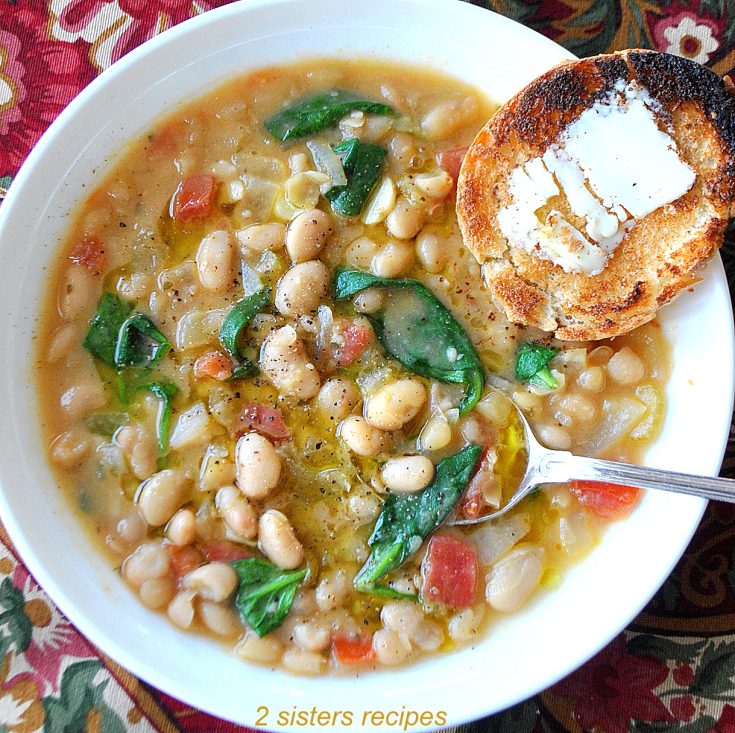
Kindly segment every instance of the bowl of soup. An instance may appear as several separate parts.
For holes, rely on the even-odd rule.
[[[507,322],[488,297],[480,268],[462,244],[454,210],[455,183],[463,152],[500,103],[568,53],[515,23],[467,5],[424,2],[325,4],[302,0],[231,5],[183,24],[127,56],[81,94],[41,140],[16,180],[2,211],[4,377],[0,384],[11,427],[0,449],[0,514],[31,572],[81,631],[134,674],[195,706],[246,725],[278,730],[426,729],[476,718],[511,705],[559,679],[597,651],[635,615],[669,573],[695,529],[705,504],[692,498],[575,484],[544,488],[502,519],[472,529],[453,520],[483,516],[503,503],[522,469],[523,451],[514,402],[546,445],[590,455],[706,474],[717,473],[727,437],[732,399],[732,317],[720,260],[712,262],[701,283],[644,327],[611,341],[565,343]],[[520,353],[533,353],[538,369],[528,374],[516,367]]]

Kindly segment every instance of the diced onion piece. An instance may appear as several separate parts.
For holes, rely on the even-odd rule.
[[[319,171],[329,176],[331,183],[321,190],[324,194],[331,186],[343,186],[347,184],[347,180],[341,160],[329,145],[315,141],[310,140],[306,144]]]
[[[293,206],[287,199],[284,192],[282,190],[276,198],[273,207],[273,214],[280,220],[284,222],[289,222],[302,212],[302,210]]]
[[[170,439],[171,448],[178,449],[208,441],[211,437],[212,427],[209,415],[203,403],[198,402],[179,415]]]
[[[367,225],[377,224],[383,222],[395,206],[397,192],[395,184],[390,177],[384,176],[368,200],[362,218],[363,223]]]
[[[218,334],[227,313],[227,309],[215,309],[208,311],[195,310],[187,311],[180,319],[177,325],[175,337],[176,348],[183,350],[202,347],[207,344]]]
[[[643,418],[633,430],[630,434],[630,437],[636,440],[644,441],[653,439],[660,429],[663,418],[664,408],[663,398],[659,390],[651,384],[645,384],[636,388],[636,395],[646,407],[646,412]]]
[[[243,260],[241,269],[242,271],[242,283],[243,293],[246,297],[260,291],[263,287],[263,283],[257,270],[251,267],[245,262]],[[273,254],[269,252],[268,254]]]
[[[645,404],[638,399],[627,397],[616,398],[604,400],[600,411],[602,419],[594,435],[582,443],[580,450],[587,455],[595,456],[600,454],[620,439],[630,434],[640,421],[647,409]]]
[[[477,549],[480,563],[486,565],[493,563],[517,544],[527,535],[531,528],[530,516],[524,514],[513,514],[485,524],[473,532],[470,537]]]
[[[326,173],[311,171],[305,171],[294,174],[286,181],[284,189],[286,198],[289,203],[296,208],[306,210],[315,208],[318,202],[322,187],[326,185],[331,186],[331,179]]]

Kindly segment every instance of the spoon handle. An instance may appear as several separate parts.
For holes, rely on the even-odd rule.
[[[586,480],[599,481],[646,489],[665,490],[709,499],[735,503],[735,480],[726,478],[697,476],[665,470],[573,455],[565,452],[549,451],[542,459],[539,473],[550,483],[565,483],[572,480]]]

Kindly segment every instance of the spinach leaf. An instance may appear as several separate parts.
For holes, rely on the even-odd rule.
[[[516,378],[543,388],[558,389],[558,384],[548,367],[550,361],[560,350],[533,343],[524,342],[519,347],[516,354],[515,374]]]
[[[459,407],[462,415],[472,409],[481,398],[484,387],[484,369],[475,348],[462,327],[436,296],[420,282],[414,280],[381,278],[356,270],[337,271],[334,282],[335,298],[342,299],[350,297],[368,287],[379,287],[388,290],[384,304],[379,312],[368,316],[379,339],[387,351],[407,369],[422,376],[446,382],[464,384],[467,392]]]
[[[294,102],[265,121],[265,127],[274,137],[283,142],[295,139],[318,132],[331,126],[347,113],[358,110],[376,114],[396,116],[396,112],[390,106],[362,98],[352,92],[340,90],[331,90]]]
[[[386,575],[399,567],[420,548],[427,536],[441,524],[456,504],[470,479],[483,450],[481,446],[469,444],[457,453],[442,460],[437,466],[434,480],[425,490],[417,494],[388,494],[369,541],[372,553],[355,578],[355,588],[365,592],[375,592],[377,582]]]
[[[259,637],[262,637],[280,626],[290,611],[298,585],[307,576],[307,568],[295,570],[284,570],[263,559],[255,558],[248,558],[231,563],[239,578],[239,587],[236,598],[236,607],[241,615]]]
[[[134,313],[125,320],[120,328],[115,349],[115,364],[120,369],[130,367],[142,367],[151,365],[162,357],[170,346],[170,342],[153,323],[148,316],[140,313]]]
[[[267,287],[257,292],[244,298],[234,305],[226,317],[221,327],[219,336],[222,344],[228,353],[235,359],[241,362],[234,370],[231,379],[240,379],[257,374],[257,366],[242,353],[239,342],[241,334],[250,321],[269,304],[271,292]]]
[[[134,306],[122,301],[112,293],[107,292],[102,297],[97,312],[93,318],[83,341],[83,345],[91,354],[104,362],[109,366],[115,369],[119,367],[115,361],[116,347],[121,328],[132,311]]]
[[[178,391],[177,385],[167,381],[161,381],[140,385],[137,390],[149,390],[161,400],[157,420],[157,431],[159,451],[159,456],[162,457],[168,453],[170,425],[172,410],[172,399]]]
[[[93,318],[82,345],[92,354],[116,370],[120,370],[130,367],[142,367],[149,366],[160,358],[170,346],[169,341],[145,314],[133,313],[133,306],[121,300],[115,295],[108,292],[103,295],[97,312]]]
[[[358,216],[380,177],[382,167],[387,153],[386,149],[374,144],[360,142],[357,138],[346,140],[334,147],[334,151],[342,156],[342,162],[348,183],[344,186],[334,186],[325,193],[325,197],[330,201],[333,211],[342,216]]]

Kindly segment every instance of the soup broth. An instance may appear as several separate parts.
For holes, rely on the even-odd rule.
[[[550,447],[637,463],[663,419],[668,350],[655,321],[611,342],[563,343],[507,322],[489,301],[479,266],[463,246],[454,211],[454,186],[463,151],[496,106],[480,92],[435,71],[391,63],[319,59],[244,75],[179,109],[132,143],[76,213],[52,274],[39,340],[37,377],[49,458],[73,509],[144,604],[167,615],[178,627],[223,638],[243,659],[304,674],[399,665],[471,642],[500,615],[518,611],[542,588],[555,588],[567,567],[591,549],[607,523],[634,508],[638,491],[582,484],[545,487],[501,519],[474,529],[452,526],[452,517],[478,517],[502,505],[522,472],[523,452],[512,401],[526,414],[539,438]],[[524,377],[517,358],[525,349],[539,368]]]

